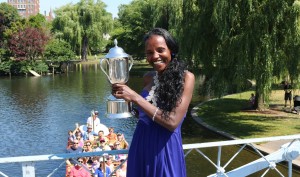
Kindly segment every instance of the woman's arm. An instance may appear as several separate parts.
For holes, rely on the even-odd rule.
[[[158,108],[150,103],[126,85],[119,84],[115,84],[111,87],[113,87],[113,93],[115,97],[124,99],[127,101],[132,102],[139,106],[151,119],[162,126],[166,128],[170,131],[174,131],[178,126],[187,112],[190,101],[191,101],[193,92],[195,80],[194,74],[191,74],[193,73],[187,71],[185,74],[185,78],[184,89],[181,97],[181,101],[175,109],[169,114],[169,118],[166,119],[162,117],[162,111]]]

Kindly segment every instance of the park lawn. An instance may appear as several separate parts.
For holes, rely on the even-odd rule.
[[[105,58],[105,54],[98,54],[96,57],[91,55],[88,55],[87,57],[87,61],[81,61],[80,64],[98,64],[100,63],[100,59]],[[133,59],[135,68],[144,68],[149,69],[147,68],[152,68],[146,60],[145,59],[143,60],[134,60]]]
[[[270,99],[270,109],[263,111],[249,110],[250,105],[248,100],[253,92],[249,92],[251,91],[226,96],[219,99],[212,100],[204,103],[200,107],[198,111],[198,115],[203,121],[216,128],[239,138],[254,138],[261,137],[278,136],[295,134],[299,134],[300,130],[300,115],[294,114],[289,112],[288,109],[284,110],[284,105],[283,96],[284,92],[281,90],[276,90],[272,92]],[[298,91],[293,94],[298,94]]]

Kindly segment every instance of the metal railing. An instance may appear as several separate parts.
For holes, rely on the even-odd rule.
[[[183,149],[186,151],[185,156],[186,158],[192,151],[196,151],[200,154],[212,164],[216,170],[216,173],[208,176],[211,177],[240,177],[249,175],[261,170],[266,169],[262,176],[265,176],[271,169],[276,171],[281,176],[285,176],[277,169],[276,164],[284,161],[288,162],[288,176],[292,177],[292,169],[293,167],[292,162],[299,156],[300,152],[300,134],[296,134],[298,135],[282,136],[250,139],[234,140],[223,141],[203,143],[187,144],[183,144]],[[60,160],[65,160],[65,159],[82,157],[91,156],[101,156],[123,154],[128,154],[128,150],[112,150],[110,151],[89,152],[83,153],[52,154],[44,155],[28,156],[10,157],[0,158],[0,164],[15,163],[21,163],[22,167],[23,177],[35,177],[35,169],[34,164],[39,161]],[[226,168],[237,156],[246,147],[251,147],[261,158],[230,171],[226,172]],[[290,140],[290,142],[285,144],[279,149],[271,154],[265,155],[258,149],[256,143],[268,142],[275,141],[279,141],[281,140]],[[241,146],[225,165],[221,166],[222,152],[222,147],[227,146],[235,146],[237,145]],[[204,153],[199,149],[210,148],[213,147],[218,147],[217,161],[215,162],[211,159]],[[64,162],[55,169],[48,175],[49,177],[53,175],[60,168],[64,167]],[[8,177],[7,175],[0,171],[0,176]]]

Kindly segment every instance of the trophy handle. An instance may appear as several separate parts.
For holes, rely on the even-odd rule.
[[[130,57],[130,62],[129,71],[130,71],[133,65],[133,59],[130,55],[129,59]]]
[[[107,64],[108,66],[109,64],[109,63],[107,59],[105,58],[101,59],[100,60],[100,67],[101,69],[107,77],[109,81],[110,79],[107,73],[103,67],[102,65],[104,64],[102,64],[104,60]]]

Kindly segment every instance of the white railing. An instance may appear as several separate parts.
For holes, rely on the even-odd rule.
[[[209,177],[241,177],[249,175],[261,170],[266,169],[262,176],[265,176],[271,169],[277,171],[280,176],[285,176],[276,168],[276,164],[284,161],[288,162],[288,176],[292,177],[292,161],[298,157],[300,153],[300,134],[295,135],[260,138],[237,140],[233,140],[213,142],[204,143],[186,144],[183,145],[183,148],[186,152],[185,157],[189,155],[191,151],[195,151],[202,155],[206,159],[215,167],[217,173],[209,175]],[[46,155],[26,156],[12,157],[0,158],[0,164],[15,163],[22,163],[22,167],[23,177],[35,177],[35,169],[34,164],[39,161],[58,160],[62,160],[71,158],[75,158],[85,156],[101,156],[121,154],[127,154],[129,150],[113,150],[111,151],[107,151],[91,152],[74,154],[70,153],[66,154],[54,154]],[[226,168],[232,161],[245,147],[252,147],[253,149],[261,158],[230,171],[226,172]],[[279,149],[275,152],[265,156],[257,147],[255,144],[265,142],[278,141],[281,140],[290,140],[290,142],[285,144]],[[237,145],[241,145],[241,147],[230,159],[225,165],[221,166],[222,151],[222,147],[227,146],[235,146]],[[212,160],[199,149],[210,148],[213,147],[218,147],[218,157],[216,163]],[[59,168],[64,167],[64,162],[55,169],[48,176],[52,176]],[[7,175],[0,171],[0,175],[7,177]]]
[[[292,161],[298,157],[300,153],[300,134],[296,134],[298,135],[282,136],[273,137],[259,138],[239,140],[234,140],[214,142],[204,143],[191,144],[187,144],[183,145],[183,149],[188,150],[185,156],[186,156],[193,150],[195,150],[209,161],[216,169],[216,173],[208,176],[211,177],[219,177],[223,176],[230,177],[241,177],[249,175],[266,168],[266,172],[262,175],[264,176],[268,173],[270,169],[276,170],[280,176],[285,176],[276,168],[276,164],[284,161],[288,161],[288,176],[292,177]],[[229,164],[247,145],[253,148],[253,149],[261,158],[257,160],[230,171],[226,173],[226,168]],[[269,142],[274,141],[280,141],[283,140],[290,140],[292,141],[281,146],[277,151],[265,156],[257,147],[255,143]],[[233,145],[242,145],[241,147],[224,166],[221,165],[222,149],[223,146],[231,146]],[[204,148],[208,148],[210,147],[218,147],[218,158],[216,163],[215,163],[199,149]]]

